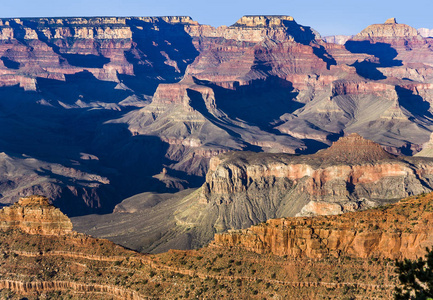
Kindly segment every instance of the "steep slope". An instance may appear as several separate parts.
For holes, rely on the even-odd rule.
[[[295,257],[301,257],[320,258],[329,255],[338,256],[365,257],[381,257],[395,259],[409,258],[414,259],[424,256],[426,247],[430,247],[433,242],[431,231],[433,213],[432,208],[433,195],[429,194],[406,199],[396,203],[365,211],[334,216],[302,218],[273,219],[248,229],[215,235],[214,245],[221,247],[238,247],[259,253],[270,253]]]
[[[259,254],[245,250],[246,244],[241,243],[228,247],[227,239],[218,234],[214,243],[203,249],[191,251],[171,251],[157,255],[143,255],[123,248],[105,240],[97,239],[70,231],[67,217],[48,204],[47,199],[39,195],[20,200],[16,205],[0,211],[0,224],[11,224],[11,211],[17,216],[23,210],[30,214],[29,219],[37,215],[38,223],[23,221],[19,227],[0,227],[0,250],[3,254],[0,258],[0,268],[3,274],[0,280],[0,296],[12,299],[68,298],[77,299],[139,299],[158,298],[163,299],[208,297],[219,298],[256,299],[280,297],[319,299],[325,296],[343,300],[346,296],[368,298],[389,298],[396,283],[393,263],[373,253],[353,253],[340,252],[338,258],[324,253],[321,258],[311,259],[290,254],[283,257]],[[430,207],[432,196],[428,195],[417,202],[410,199],[387,209],[386,214],[393,217],[398,212],[398,218],[410,215],[416,203],[416,208]],[[424,229],[428,231],[429,221],[422,226],[405,222],[397,225],[399,230]],[[344,215],[332,218],[336,225],[343,226],[348,219]],[[354,219],[363,220],[362,214],[377,215],[377,211],[354,213]],[[40,223],[47,229],[59,228],[57,232],[41,232]],[[299,221],[297,232],[309,231]],[[401,235],[402,245],[410,240],[407,235]],[[412,257],[406,252],[402,252],[397,257]],[[246,232],[243,241],[247,241],[252,234]],[[272,227],[276,221],[270,221],[268,227]],[[273,245],[281,245],[275,238]],[[282,229],[275,227],[274,233]],[[317,219],[310,219],[313,225]],[[15,226],[18,219],[13,217]]]
[[[430,104],[432,100],[432,90],[431,39],[422,38],[414,28],[404,24],[399,24],[392,18],[383,23],[370,26],[344,43],[344,48],[351,53],[357,55],[366,55],[346,64],[357,75],[343,76],[339,74],[324,88],[322,93],[317,93],[317,83],[312,82],[311,86],[297,95],[311,95],[306,105],[291,114],[287,114],[281,118],[285,122],[277,127],[281,131],[295,136],[325,141],[334,138],[342,133],[356,132],[385,146],[397,153],[402,152],[406,154],[416,153],[422,144],[427,141],[432,123]],[[338,66],[341,61],[335,56]],[[333,50],[327,51],[334,56]]]
[[[257,152],[313,153],[345,135],[355,132],[380,144],[393,153],[411,155],[421,150],[433,129],[431,105],[433,98],[432,38],[422,38],[415,29],[391,19],[384,24],[372,25],[342,44],[326,43],[314,29],[299,24],[290,16],[244,16],[231,26],[214,27],[199,24],[188,17],[14,18],[0,20],[0,126],[9,130],[0,131],[0,150],[19,165],[23,157],[34,159],[38,162],[28,167],[32,178],[23,188],[19,180],[1,179],[8,191],[0,201],[4,205],[39,190],[71,216],[91,212],[108,213],[123,199],[145,192],[172,192],[202,185],[211,158],[222,153],[241,150]],[[56,172],[44,171],[48,168],[56,168]]]
[[[110,239],[132,248],[148,252],[164,252],[168,247],[185,248],[198,248],[211,240],[215,232],[222,232],[232,229],[241,229],[276,217],[323,215],[332,215],[355,211],[394,202],[405,197],[432,191],[433,159],[426,158],[397,157],[385,151],[380,145],[364,139],[356,134],[352,134],[334,143],[331,147],[312,155],[299,155],[240,152],[227,153],[211,159],[206,181],[200,189],[172,195],[163,195],[163,199],[159,199],[156,195],[142,194],[126,200],[118,205],[114,213],[102,216],[90,216],[73,218],[74,225],[78,230],[97,236]],[[124,232],[125,228],[134,236],[130,237]],[[141,224],[150,224],[145,229],[141,228]],[[138,221],[145,216],[146,220]]]
[[[1,19],[0,24],[0,123],[3,128],[9,128],[0,132],[0,148],[21,172],[17,174],[8,173],[2,183],[2,204],[17,201],[19,197],[37,192],[43,193],[70,215],[85,214],[91,211],[110,212],[121,199],[146,190],[167,190],[165,184],[152,177],[161,171],[164,158],[164,143],[156,138],[135,139],[121,126],[103,126],[108,120],[122,116],[127,112],[146,105],[160,82],[174,82],[180,80],[187,65],[193,61],[197,52],[184,28],[185,24],[197,24],[187,17],[143,18],[57,18]],[[157,159],[149,159],[150,153],[142,154],[142,146],[155,148]],[[22,173],[31,174],[23,187]],[[131,153],[126,159],[119,159],[125,151]],[[177,187],[189,186],[187,181]],[[28,163],[32,158],[36,162]]]
[[[79,299],[131,299],[217,298],[256,299],[268,298],[313,299],[381,298],[390,299],[397,282],[394,263],[389,258],[415,258],[425,254],[421,248],[432,245],[431,226],[433,195],[409,198],[395,204],[370,210],[337,216],[272,220],[249,229],[216,235],[214,242],[207,247],[192,251],[173,250],[157,255],[143,255],[123,248],[107,241],[72,232],[68,218],[49,205],[46,198],[38,196],[21,199],[16,205],[0,211],[0,223],[14,226],[0,227],[0,269],[2,273],[0,280],[0,297],[14,299],[66,298]],[[17,216],[24,210],[33,221],[37,215],[37,222],[18,222]],[[41,224],[47,231],[41,231]]]

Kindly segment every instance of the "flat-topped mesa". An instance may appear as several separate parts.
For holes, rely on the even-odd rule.
[[[34,195],[28,197],[24,197],[12,206],[3,208],[0,212],[0,230],[19,229],[29,234],[52,235],[64,235],[72,232],[72,224],[69,218],[58,209],[51,205],[46,197]]]
[[[361,40],[367,38],[411,38],[418,37],[419,35],[418,31],[414,28],[408,25],[404,24],[398,24],[395,18],[390,18],[383,24],[374,24],[369,26],[356,35],[352,40]]]
[[[258,16],[244,16],[236,22],[233,26],[259,27],[277,27],[284,26],[284,21],[287,21],[296,23],[293,17],[289,16],[275,16],[277,15],[262,16],[256,15]]]
[[[391,159],[395,157],[395,156],[387,152],[378,144],[370,140],[368,140],[356,133],[353,133],[341,138],[332,144],[332,146],[313,155],[314,156],[321,158],[325,161],[329,161],[335,163],[341,163],[356,164],[379,161],[380,160]]]
[[[69,17],[35,18],[0,18],[0,27],[9,26],[14,23],[22,25],[26,22],[31,22],[36,23],[40,26],[60,26],[67,25],[90,26],[98,26],[105,25],[109,26],[118,25],[126,25],[128,20],[138,20],[152,23],[162,21],[172,24],[182,24],[197,25],[198,23],[189,16],[162,16],[158,17]]]
[[[397,24],[396,18],[390,18],[386,20],[384,24]]]
[[[191,36],[210,37],[222,37],[226,39],[232,40],[253,42],[254,43],[261,42],[266,39],[281,41],[289,40],[304,44],[308,44],[315,39],[320,39],[320,34],[309,27],[300,25],[290,16],[243,16],[234,24],[228,27],[226,26],[215,28],[208,26],[189,26],[191,27],[186,29]]]

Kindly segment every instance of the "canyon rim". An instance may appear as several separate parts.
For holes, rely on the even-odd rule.
[[[122,299],[168,298],[288,298],[342,298],[345,293],[357,298],[389,298],[398,282],[391,260],[423,257],[425,247],[431,247],[431,203],[433,187],[433,39],[431,30],[398,23],[394,17],[369,26],[353,36],[322,36],[313,28],[297,23],[293,17],[280,15],[246,15],[230,26],[205,26],[186,16],[154,17],[78,17],[0,18],[0,206],[1,269],[0,288],[3,297],[76,297],[83,294],[90,299],[104,295]]]

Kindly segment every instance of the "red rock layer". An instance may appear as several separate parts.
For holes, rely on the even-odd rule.
[[[12,206],[3,208],[0,212],[0,229],[5,230],[17,228],[27,233],[33,234],[50,235],[59,235],[67,234],[72,232],[72,224],[69,218],[60,211],[60,210],[49,204],[48,199],[42,196],[32,196],[22,198]]]
[[[322,217],[274,219],[248,229],[230,232],[216,235],[213,244],[219,247],[238,247],[259,253],[271,253],[282,256],[321,258],[329,255],[338,256],[348,256],[364,258],[371,257],[382,257],[394,259],[400,259],[405,258],[414,259],[425,255],[425,248],[433,246],[433,211],[433,193],[424,197],[412,198],[393,205],[365,211],[334,216]]]

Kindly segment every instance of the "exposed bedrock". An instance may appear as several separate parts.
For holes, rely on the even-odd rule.
[[[433,191],[433,160],[429,158],[396,156],[387,152],[378,144],[363,138],[356,134],[351,134],[333,143],[331,147],[312,155],[299,155],[246,152],[242,151],[225,153],[211,159],[205,183],[199,189],[171,195],[167,194],[161,195],[145,193],[124,200],[111,215],[78,217],[73,219],[74,225],[82,231],[92,235],[110,239],[128,247],[146,252],[161,252],[171,247],[185,249],[201,247],[212,240],[215,232],[219,233],[235,229],[245,229],[251,226],[274,218],[289,217],[310,217],[320,215],[339,215],[393,203],[405,197]],[[287,254],[296,253],[289,249]],[[124,234],[127,227],[129,234]],[[295,220],[309,220],[303,218]]]
[[[392,153],[412,155],[421,150],[433,131],[432,110],[433,96],[432,39],[423,37],[408,25],[398,24],[393,20],[370,26],[344,43],[326,43],[313,28],[298,24],[290,16],[245,16],[232,25],[215,28],[199,24],[188,17],[80,18],[17,18],[0,20],[0,122],[5,131],[0,132],[0,150],[17,163],[26,165],[19,174],[33,174],[27,185],[10,168],[0,185],[3,204],[15,201],[21,196],[41,192],[72,215],[84,214],[90,211],[109,212],[123,199],[144,192],[164,192],[199,186],[203,183],[211,158],[222,153],[243,150],[255,152],[313,153],[330,145],[340,137],[355,132],[378,143]],[[284,186],[293,185],[287,179],[277,178]],[[38,163],[28,163],[33,157]]]
[[[0,229],[4,230],[15,229],[19,229],[26,233],[42,235],[64,235],[72,232],[72,224],[69,218],[58,209],[51,205],[46,197],[33,195],[34,196],[24,197],[12,206],[3,208],[0,212]]]
[[[371,257],[382,257],[394,259],[400,259],[405,258],[414,259],[425,256],[425,247],[430,247],[433,242],[433,237],[431,233],[432,219],[432,213],[431,209],[432,195],[430,195],[410,199],[391,205],[365,211],[335,216],[307,218],[296,218],[274,219],[250,228],[216,235],[214,245],[224,247],[238,247],[261,253],[271,253],[282,256],[286,255],[294,257],[306,257],[317,259],[330,255],[337,256],[346,256],[366,258]]]

